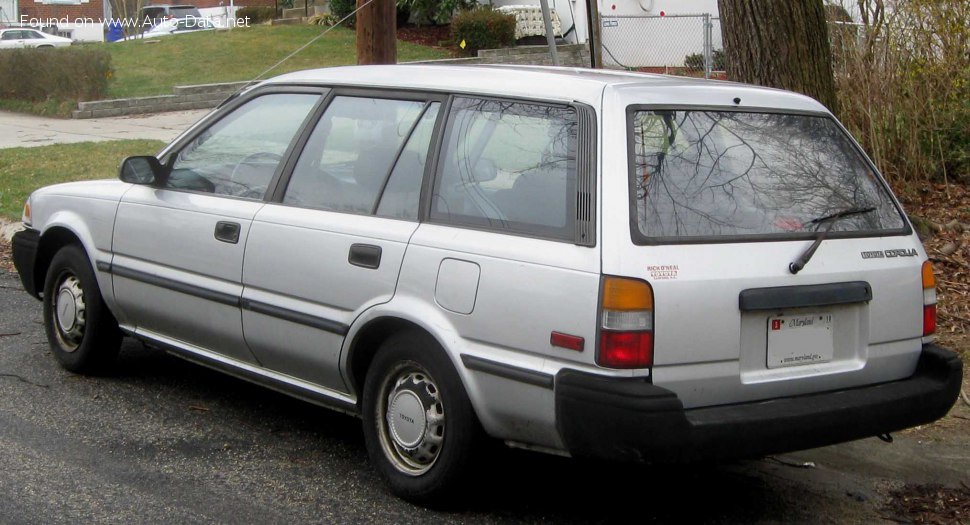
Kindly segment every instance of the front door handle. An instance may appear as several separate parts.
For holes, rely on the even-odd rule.
[[[376,269],[380,266],[382,250],[380,246],[358,243],[351,246],[348,258],[348,262],[353,265],[370,269]]]
[[[215,239],[224,242],[232,244],[238,244],[240,232],[241,227],[239,223],[224,221],[219,221],[216,225],[214,235]]]

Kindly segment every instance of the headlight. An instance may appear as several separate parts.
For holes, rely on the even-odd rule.
[[[29,196],[25,203],[22,216],[22,223],[26,226],[31,226],[31,209],[30,200]]]

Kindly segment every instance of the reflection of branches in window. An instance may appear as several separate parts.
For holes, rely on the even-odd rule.
[[[880,213],[854,217],[840,225],[845,229],[877,229],[883,224],[899,223],[895,209],[839,128],[829,118],[800,115],[734,112],[645,111],[636,113],[634,145],[635,188],[641,227],[659,228],[659,232],[698,233],[705,231],[776,231],[775,218],[800,217],[805,220],[848,207],[865,206],[879,203]],[[655,132],[658,119],[664,123],[664,135]]]

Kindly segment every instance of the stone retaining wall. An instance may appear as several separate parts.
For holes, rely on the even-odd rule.
[[[78,103],[78,109],[72,112],[72,118],[79,119],[109,117],[125,115],[153,113],[172,111],[213,108],[241,88],[245,86],[248,82],[179,86],[174,87],[172,95],[167,95],[83,102]]]
[[[552,66],[552,59],[547,45],[528,45],[509,48],[486,50],[480,50],[477,57],[432,60],[413,62],[425,64],[507,64]],[[591,62],[589,47],[584,44],[570,44],[556,46],[561,65],[567,67],[590,67]]]

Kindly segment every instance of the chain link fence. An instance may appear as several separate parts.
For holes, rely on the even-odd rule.
[[[601,41],[604,66],[611,68],[711,78],[724,78],[724,58],[720,20],[708,14],[651,16],[602,15]]]

